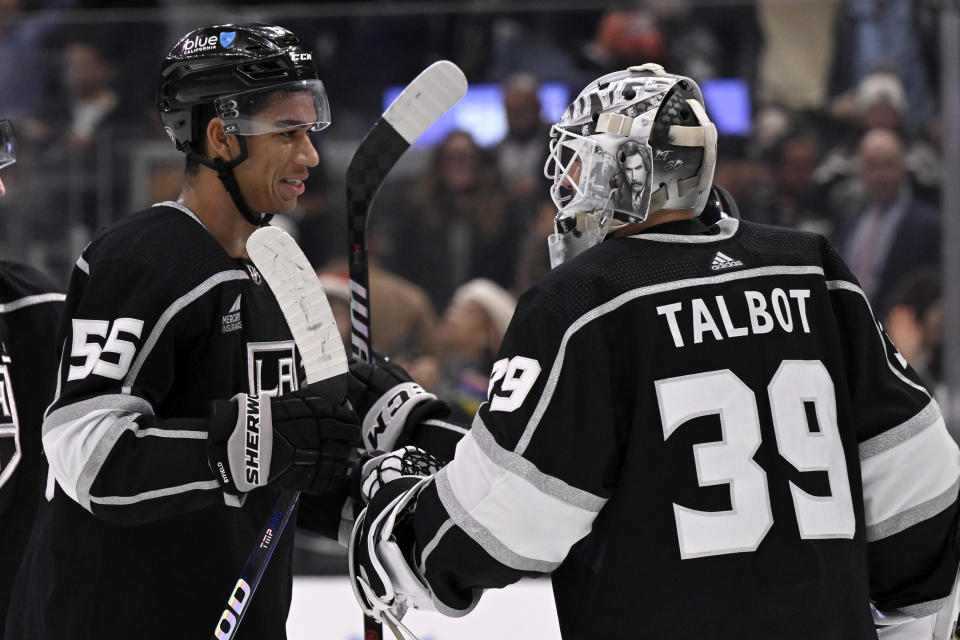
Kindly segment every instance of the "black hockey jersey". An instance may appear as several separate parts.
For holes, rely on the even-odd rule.
[[[270,486],[254,490],[241,503],[222,493],[206,459],[206,421],[210,402],[244,392],[282,393],[299,388],[299,355],[274,297],[250,261],[231,258],[190,211],[176,203],[166,203],[124,218],[86,247],[72,274],[60,336],[62,351],[56,397],[43,422],[43,444],[55,482],[40,509],[11,608],[23,614],[7,623],[8,638],[199,638],[211,635],[245,559],[278,494]],[[294,527],[286,529],[238,634],[238,638],[283,638],[292,585],[290,563]]]
[[[491,375],[489,395],[453,459],[419,495],[414,518],[416,561],[431,587],[439,609],[456,616],[472,607],[483,588],[502,586],[528,574],[551,573],[560,625],[564,639],[621,638],[807,639],[846,640],[876,638],[870,606],[923,618],[942,608],[957,576],[956,534],[960,452],[946,430],[938,406],[882,331],[854,277],[821,236],[725,219],[709,229],[697,220],[666,223],[636,236],[610,239],[550,273],[521,298]]]
[[[0,262],[0,630],[4,621],[11,590],[24,550],[46,477],[46,466],[43,460],[40,434],[43,412],[52,399],[56,379],[55,372],[57,357],[56,329],[65,296],[55,284],[32,267],[10,262]]]

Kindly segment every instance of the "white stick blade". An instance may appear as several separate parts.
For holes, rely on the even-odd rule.
[[[314,270],[298,245],[287,233],[276,227],[262,227],[253,232],[247,242],[247,252],[274,294],[295,341],[304,363],[308,384],[321,381],[348,371],[347,356],[331,309]]]
[[[465,95],[468,86],[466,77],[456,64],[446,60],[441,60],[424,69],[402,92],[385,111],[383,117],[410,145],[432,124]]]

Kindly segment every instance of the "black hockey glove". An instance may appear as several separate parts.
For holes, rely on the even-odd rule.
[[[413,381],[403,368],[375,353],[374,363],[353,359],[350,363],[347,388],[347,396],[352,406],[362,419],[363,448],[367,450],[390,450],[411,442],[413,430],[426,419],[447,417],[450,408],[445,403]]]
[[[215,401],[212,405],[208,429],[208,461],[213,472],[227,493],[239,494],[267,484],[312,493],[321,493],[331,488],[335,480],[346,475],[360,443],[359,419],[351,409],[332,403],[317,393],[316,386],[280,396],[238,394],[231,399]]]

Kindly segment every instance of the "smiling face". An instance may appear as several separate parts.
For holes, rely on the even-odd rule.
[[[320,158],[308,134],[312,125],[296,123],[311,123],[317,120],[317,111],[310,92],[278,92],[257,115],[259,119],[274,123],[278,127],[290,126],[277,131],[245,137],[248,149],[248,157],[233,169],[243,197],[253,211],[265,213],[288,213],[296,207],[298,198],[305,190],[304,181],[309,173],[309,168],[317,166]]]

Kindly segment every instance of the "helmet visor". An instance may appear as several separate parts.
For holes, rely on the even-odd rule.
[[[16,162],[16,152],[17,148],[16,139],[11,121],[5,119],[0,121],[0,168],[6,167]]]
[[[330,108],[323,83],[319,80],[300,80],[224,96],[214,100],[216,112],[221,121],[224,133],[236,135],[260,135],[305,126],[311,131],[319,131],[331,123]]]

